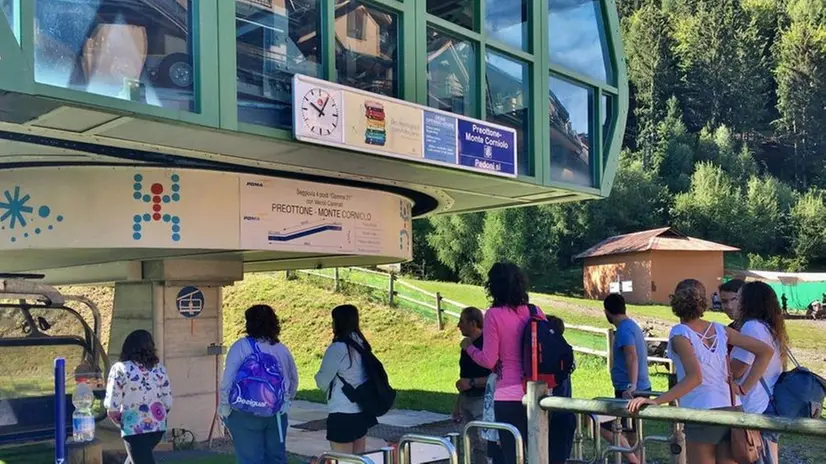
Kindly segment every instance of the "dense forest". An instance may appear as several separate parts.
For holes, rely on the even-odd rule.
[[[744,252],[727,258],[727,267],[790,271],[826,271],[826,19],[826,0],[617,0],[631,84],[631,109],[614,189],[608,199],[423,219],[415,222],[414,260],[405,269],[429,278],[476,283],[494,260],[509,259],[527,268],[535,288],[574,293],[581,285],[581,267],[572,257],[608,236],[670,225],[687,234],[740,247]]]

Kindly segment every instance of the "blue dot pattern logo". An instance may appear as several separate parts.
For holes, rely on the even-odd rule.
[[[31,195],[25,193],[21,187],[17,185],[9,189],[0,189],[0,229],[11,243],[18,243],[20,240],[42,235],[45,231],[53,231],[56,223],[60,223],[64,219],[62,215],[53,216],[51,207],[47,205],[39,205],[33,204]]]
[[[164,184],[156,182],[149,185],[148,189],[144,189],[145,181],[143,174],[135,174],[133,178],[133,199],[147,206],[148,212],[134,215],[131,228],[132,238],[136,241],[142,240],[146,228],[151,223],[171,223],[170,230],[170,238],[175,242],[179,242],[181,238],[181,221],[179,217],[163,211],[170,204],[179,202],[181,198],[181,191],[180,176],[174,172],[170,177],[170,182],[168,191]]]

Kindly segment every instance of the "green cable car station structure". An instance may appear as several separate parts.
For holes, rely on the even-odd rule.
[[[209,345],[222,343],[221,287],[243,279],[245,272],[403,262],[412,258],[412,218],[607,197],[616,171],[628,106],[628,84],[615,0],[0,0],[0,272],[42,274],[47,285],[114,283],[114,311],[107,341],[109,354],[116,357],[126,334],[140,327],[152,331],[174,386],[176,404],[169,427],[184,428],[205,440],[215,411],[217,360]]]

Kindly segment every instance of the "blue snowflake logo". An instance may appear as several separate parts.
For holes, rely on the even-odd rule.
[[[15,186],[13,197],[10,191],[6,190],[4,194],[6,202],[0,202],[0,210],[5,210],[5,212],[0,218],[0,222],[4,222],[9,221],[9,225],[10,229],[14,229],[17,224],[24,228],[27,224],[26,217],[23,215],[33,213],[33,207],[25,205],[30,199],[30,195],[27,194],[20,198],[20,186]]]

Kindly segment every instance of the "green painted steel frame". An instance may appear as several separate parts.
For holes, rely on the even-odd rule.
[[[486,119],[486,54],[488,50],[526,63],[530,70],[530,147],[532,176],[518,176],[521,181],[578,192],[590,197],[604,197],[610,193],[617,167],[629,106],[629,92],[626,66],[615,0],[599,0],[603,17],[610,60],[615,72],[616,86],[606,84],[551,63],[549,58],[548,27],[548,0],[529,0],[528,53],[489,38],[484,27],[486,0],[475,0],[474,30],[469,30],[427,13],[425,0],[358,0],[362,3],[399,15],[400,98],[427,105],[427,28],[432,27],[446,34],[473,43],[476,56],[476,107],[474,117]],[[172,120],[286,140],[292,140],[291,131],[239,123],[237,115],[235,1],[224,0],[193,0],[191,32],[194,43],[195,92],[197,101],[196,112],[175,111],[108,97],[36,83],[34,79],[34,1],[15,0],[16,30],[0,27],[0,71],[12,69],[16,72],[3,72],[0,89],[66,100],[154,118]],[[596,189],[551,180],[548,98],[550,74],[589,88],[593,94],[591,166]],[[323,0],[321,4],[322,78],[335,82],[335,1]],[[602,95],[609,95],[614,99],[607,144],[603,144]],[[607,158],[602,157],[606,146],[609,152]]]

